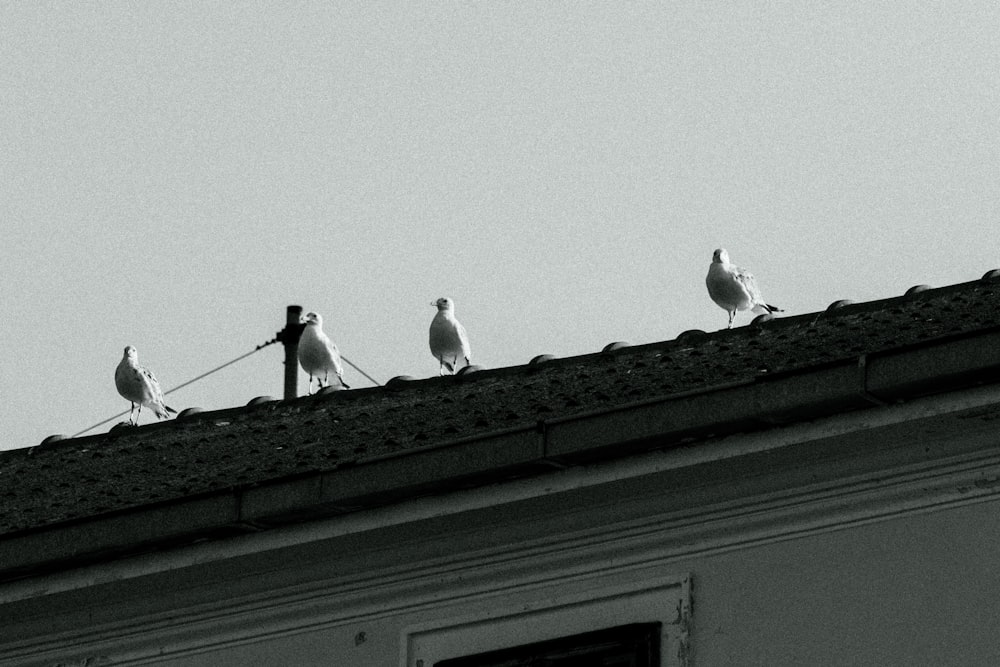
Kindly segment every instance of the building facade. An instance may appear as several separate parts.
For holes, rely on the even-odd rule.
[[[177,420],[3,453],[0,457],[3,510],[0,527],[0,666],[167,665],[177,666],[302,665],[489,667],[504,665],[1000,665],[996,600],[1000,598],[1000,281],[991,273],[980,281],[783,319],[715,333],[687,332],[673,341],[639,346],[611,345],[602,353],[418,381],[399,379],[386,387],[256,403],[240,409],[183,414]]]

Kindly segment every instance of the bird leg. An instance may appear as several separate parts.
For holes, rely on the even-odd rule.
[[[136,423],[133,418],[133,414],[135,410],[135,404],[134,402],[130,402],[130,406],[129,421],[130,425],[136,425]]]
[[[733,325],[733,323],[736,313],[735,309],[734,311],[729,311],[729,323],[727,328],[731,329]]]
[[[310,373],[309,378],[307,391],[307,395],[312,395],[312,387],[313,377]]]
[[[328,377],[329,371],[327,370],[324,375],[324,377],[322,381],[320,381],[320,388],[322,388],[329,385]]]

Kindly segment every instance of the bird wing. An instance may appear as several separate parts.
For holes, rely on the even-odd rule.
[[[343,368],[339,351],[336,345],[323,331],[313,326],[307,326],[300,341],[298,353],[299,362],[303,369],[311,375],[318,375],[332,370],[342,382]]]
[[[159,383],[151,371],[144,367],[137,368],[137,375],[142,383],[144,389],[143,394],[148,394],[148,399],[142,401],[153,409],[158,418],[168,418],[171,413],[176,414],[177,410],[165,404],[162,391]]]
[[[328,338],[325,341],[329,351],[336,375],[341,378],[343,374],[343,368],[338,347]]]
[[[755,278],[748,270],[740,267],[733,267],[732,274],[735,278],[743,287],[746,291],[752,304],[762,303],[763,301],[760,291]]]
[[[140,377],[140,381],[148,390],[151,402],[158,404],[162,404],[163,400],[161,388],[157,380],[151,371],[144,367],[138,367],[137,372]]]
[[[315,332],[317,341],[328,357],[334,371],[338,377],[342,376],[343,372],[339,351],[337,347],[325,332],[321,330]]]
[[[456,320],[455,323],[457,332],[461,346],[462,354],[465,358],[467,362],[471,363],[471,347],[467,333],[463,325]]]

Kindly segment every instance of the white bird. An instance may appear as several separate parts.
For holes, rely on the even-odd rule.
[[[757,313],[784,312],[779,308],[765,303],[753,275],[745,269],[731,264],[726,249],[715,249],[706,280],[709,295],[715,303],[729,313],[729,324],[728,328],[732,328],[734,319],[737,311],[750,309]]]
[[[454,302],[449,298],[445,297],[431,303],[439,309],[431,323],[429,333],[429,343],[432,354],[440,363],[439,374],[444,376],[446,368],[450,374],[454,374],[459,366],[459,361],[464,360],[463,366],[471,364],[471,350],[468,337],[464,327],[454,316]]]
[[[323,331],[323,321],[322,316],[314,312],[308,312],[305,317],[305,327],[300,338],[298,348],[298,359],[301,366],[309,375],[309,390],[312,394],[312,381],[314,376],[318,379],[319,388],[329,385],[329,374],[334,374],[339,384],[345,389],[350,387],[342,380],[343,369],[338,348]]]
[[[143,406],[149,407],[159,419],[168,418],[170,413],[176,414],[176,410],[164,404],[162,392],[158,382],[152,373],[146,368],[138,364],[136,349],[132,346],[125,346],[122,359],[115,370],[115,381],[117,390],[122,397],[131,402],[131,408],[129,418],[131,424],[136,425]],[[133,421],[132,414],[136,408],[138,404],[138,412]]]

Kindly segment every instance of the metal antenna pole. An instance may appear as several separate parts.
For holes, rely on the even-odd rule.
[[[304,327],[301,321],[302,307],[297,305],[288,305],[287,310],[285,328],[280,332],[278,338],[283,343],[285,351],[284,370],[284,400],[297,398],[298,374],[298,342]]]

